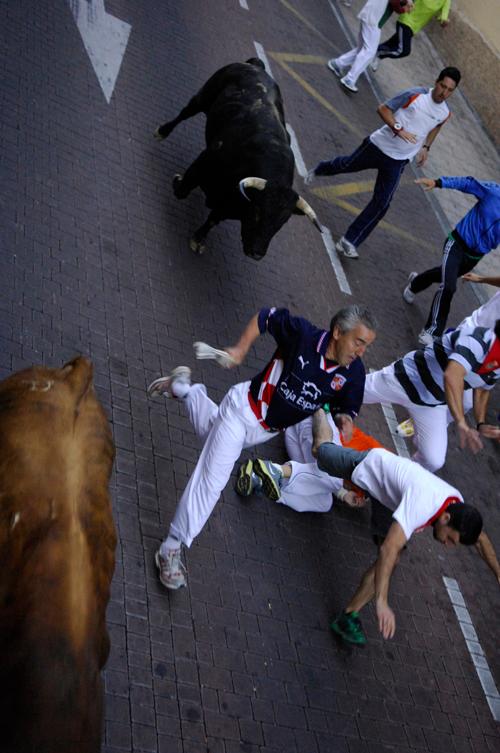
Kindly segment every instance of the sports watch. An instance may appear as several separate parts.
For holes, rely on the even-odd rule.
[[[402,130],[403,128],[402,124],[400,122],[396,121],[395,121],[392,127],[392,130],[396,132],[398,132]]]

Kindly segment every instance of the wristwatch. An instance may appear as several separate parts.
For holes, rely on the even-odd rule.
[[[398,132],[402,130],[403,128],[402,124],[400,122],[396,121],[395,121],[392,127],[392,130],[396,132]]]

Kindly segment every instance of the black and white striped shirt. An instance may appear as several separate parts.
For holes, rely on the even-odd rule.
[[[500,367],[486,373],[477,373],[485,363],[485,359],[496,339],[493,329],[477,327],[473,329],[459,328],[437,340],[431,345],[409,353],[394,363],[394,374],[410,399],[414,404],[426,406],[436,406],[446,404],[444,388],[444,372],[450,359],[456,361],[462,365],[466,371],[464,382],[464,389],[472,389],[476,388],[491,389],[500,378]]]

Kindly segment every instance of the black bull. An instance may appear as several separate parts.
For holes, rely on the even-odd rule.
[[[224,219],[240,219],[243,249],[246,255],[258,260],[266,254],[270,241],[292,214],[306,215],[321,232],[321,228],[313,209],[293,189],[294,159],[286,126],[281,94],[278,86],[266,72],[261,61],[254,57],[243,63],[234,63],[217,70],[176,118],[160,126],[154,136],[164,140],[179,123],[203,111],[206,116],[206,148],[189,167],[183,176],[175,175],[173,185],[176,198],[185,198],[195,187],[200,186],[206,197],[206,204],[211,210],[206,222],[196,230],[190,244],[193,251],[203,253],[205,239],[210,229]]]

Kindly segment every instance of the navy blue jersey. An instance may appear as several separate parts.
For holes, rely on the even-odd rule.
[[[264,308],[259,312],[258,324],[261,334],[268,332],[274,337],[278,346],[271,360],[260,374],[252,380],[250,388],[250,404],[260,422],[268,429],[280,430],[297,423],[309,416],[325,403],[329,403],[332,414],[344,413],[356,418],[362,403],[365,380],[365,370],[361,359],[357,358],[347,367],[326,359],[325,355],[331,335],[327,330],[319,329],[303,318],[291,316],[287,309]]]

